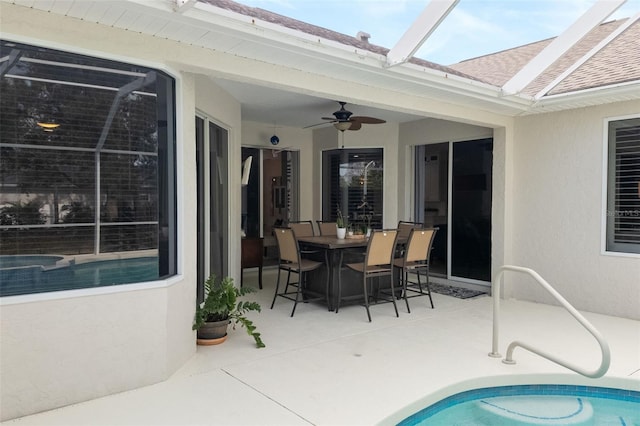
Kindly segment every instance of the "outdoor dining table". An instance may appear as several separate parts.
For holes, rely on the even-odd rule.
[[[318,253],[315,260],[324,261],[325,273],[329,274],[328,291],[329,300],[327,301],[329,309],[332,311],[337,304],[339,274],[341,273],[343,260],[345,255],[345,251],[349,249],[349,260],[352,253],[362,261],[368,241],[366,238],[348,238],[340,239],[335,236],[311,236],[307,237],[299,237],[297,240],[302,250],[316,250]],[[311,273],[308,279],[307,285],[310,290],[317,292],[324,292],[325,279],[321,273],[315,274]],[[352,274],[357,281],[357,274],[345,268],[343,278],[343,293],[352,294],[358,294],[361,290],[360,286],[353,285],[349,285],[353,280],[346,276]]]
[[[362,293],[362,278],[360,274],[348,268],[343,268],[343,263],[364,261],[364,256],[368,242],[368,238],[362,237],[340,239],[335,236],[312,236],[308,237],[301,237],[297,239],[301,249],[316,249],[324,254],[325,271],[329,274],[328,304],[330,310],[334,310],[338,300],[338,283],[340,274],[342,273],[342,295],[346,297]],[[309,276],[308,284],[309,288],[317,292],[323,292],[326,281],[325,274],[313,274]],[[319,258],[315,260],[323,260]]]

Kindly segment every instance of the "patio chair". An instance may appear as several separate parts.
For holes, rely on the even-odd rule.
[[[320,235],[323,236],[337,236],[337,225],[335,221],[333,222],[326,222],[318,220],[317,223]]]
[[[307,275],[308,272],[318,269],[323,263],[301,257],[301,252],[293,229],[289,228],[274,228],[274,233],[276,237],[279,253],[279,266],[275,292],[271,306],[272,310],[278,296],[294,301],[294,305],[290,316],[293,317],[298,303],[302,301],[307,302],[318,300],[325,300],[329,306],[328,295],[328,289],[329,275],[328,273],[325,288],[325,295],[315,294],[315,297],[309,297],[312,293],[306,289]],[[287,282],[283,292],[279,292],[282,271],[287,271]],[[290,280],[292,272],[298,275],[298,283],[291,283]],[[295,293],[294,291],[289,292],[289,285],[296,287]]]
[[[364,303],[369,321],[371,323],[371,317],[369,307],[369,301],[371,296],[370,285],[372,279],[378,278],[378,288],[380,285],[380,278],[390,276],[390,290],[389,297],[383,300],[392,303],[397,317],[399,316],[395,300],[395,292],[393,276],[393,264],[395,247],[398,233],[398,230],[373,230],[367,245],[364,262],[356,263],[347,263],[346,267],[362,274]],[[338,283],[338,294],[335,312],[338,312],[340,303],[342,299],[342,281],[340,272]],[[378,296],[385,295],[378,291]],[[378,303],[378,297],[374,300]]]
[[[296,238],[307,237],[311,237],[315,236],[315,231],[312,220],[306,220],[304,221],[295,221],[289,222],[288,227],[294,231]],[[315,254],[320,251],[307,248],[305,248],[303,244],[301,251],[302,256],[307,257],[308,255]]]
[[[398,239],[402,241],[406,241],[409,236],[410,231],[413,229],[420,229],[424,227],[424,224],[419,222],[399,221],[397,226],[398,232]]]
[[[439,228],[428,228],[426,229],[411,229],[408,238],[407,244],[402,257],[394,259],[393,265],[400,270],[400,282],[402,286],[402,295],[405,301],[408,313],[410,313],[408,298],[428,295],[432,310],[434,307],[429,282],[429,266],[430,254],[435,235]],[[423,287],[420,278],[421,273],[426,276],[426,292],[423,291]],[[417,281],[409,281],[409,275],[411,273],[417,277]],[[407,295],[409,291],[418,293],[412,296]]]
[[[410,231],[413,229],[419,229],[423,228],[424,224],[419,222],[403,221],[399,221],[397,226],[398,232],[398,241],[396,249],[395,258],[404,256],[404,252],[409,235]]]
[[[305,221],[301,221],[289,222],[288,226],[295,232],[296,238],[304,237],[308,237],[315,236],[315,231],[312,220],[307,220]]]

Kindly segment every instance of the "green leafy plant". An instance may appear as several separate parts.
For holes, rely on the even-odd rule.
[[[243,296],[256,290],[251,287],[236,288],[231,277],[226,277],[221,280],[216,281],[215,275],[211,275],[206,281],[204,285],[205,291],[205,300],[197,307],[192,328],[193,330],[197,330],[203,326],[206,322],[212,322],[228,320],[233,323],[233,328],[237,324],[245,328],[248,334],[253,337],[258,348],[265,347],[260,335],[252,321],[245,317],[245,314],[250,311],[261,312],[261,307],[257,302],[237,300]]]

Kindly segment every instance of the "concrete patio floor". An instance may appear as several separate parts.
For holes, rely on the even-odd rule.
[[[154,385],[46,412],[4,422],[8,425],[353,425],[394,424],[409,414],[446,396],[470,388],[523,383],[557,383],[611,386],[640,390],[640,322],[590,313],[581,312],[604,336],[611,348],[611,367],[603,379],[587,379],[521,349],[514,351],[515,365],[507,365],[487,355],[491,348],[492,318],[492,298],[486,295],[464,300],[438,294],[433,294],[435,309],[430,309],[428,297],[410,298],[411,314],[407,313],[403,302],[398,303],[400,317],[396,318],[391,304],[372,306],[372,322],[368,323],[364,307],[356,305],[341,307],[338,315],[317,304],[299,304],[294,317],[289,317],[293,303],[279,297],[273,310],[269,310],[275,282],[275,270],[266,270],[264,276],[265,288],[252,296],[264,307],[262,313],[252,315],[267,347],[256,349],[252,338],[241,328],[232,331],[226,342],[216,346],[199,346],[194,357],[168,380]],[[502,304],[500,351],[504,354],[509,343],[517,338],[592,370],[600,364],[600,352],[595,340],[561,307],[505,299]],[[257,286],[256,272],[250,270],[245,276],[245,285]]]

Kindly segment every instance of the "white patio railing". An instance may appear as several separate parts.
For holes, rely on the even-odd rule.
[[[493,310],[493,329],[492,350],[488,355],[492,357],[502,357],[498,351],[500,302],[500,293],[502,278],[505,271],[511,271],[528,274],[560,303],[588,332],[594,336],[600,347],[602,355],[601,363],[598,369],[591,371],[586,370],[567,361],[564,361],[554,356],[523,342],[517,341],[510,343],[507,349],[507,355],[502,361],[507,364],[516,364],[512,357],[514,349],[518,346],[580,374],[587,377],[594,378],[602,377],[608,370],[610,363],[610,350],[608,344],[604,339],[600,332],[594,328],[592,324],[588,321],[568,302],[546,281],[536,272],[531,269],[523,267],[508,265],[503,265],[498,270],[492,284]]]

